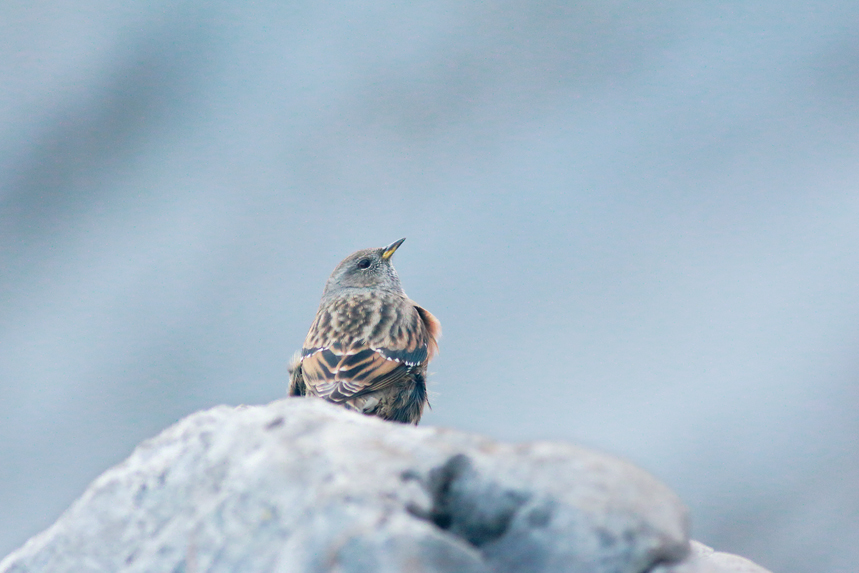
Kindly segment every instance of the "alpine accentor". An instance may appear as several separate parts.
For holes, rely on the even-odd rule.
[[[431,313],[416,304],[406,296],[390,258],[405,239],[401,239],[386,247],[357,251],[342,261],[335,269],[327,281],[318,311],[308,333],[300,354],[291,366],[289,395],[294,396],[316,396],[360,412],[399,422],[417,424],[427,403],[426,378],[428,364],[438,350],[437,341],[441,333],[440,323]]]

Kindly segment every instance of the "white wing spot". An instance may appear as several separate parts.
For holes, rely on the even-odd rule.
[[[382,356],[387,361],[394,361],[399,363],[403,362],[399,359],[395,358],[386,356],[382,351],[381,349],[371,347],[371,351],[372,350]]]

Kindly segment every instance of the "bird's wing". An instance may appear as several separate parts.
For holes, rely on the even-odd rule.
[[[301,367],[306,384],[310,387],[313,394],[335,402],[342,402],[375,391],[383,389],[407,379],[411,368],[415,365],[385,357],[381,350],[368,347],[354,348],[344,351],[332,347],[324,348],[303,349],[304,354]]]
[[[441,336],[442,331],[440,321],[428,311],[420,306],[416,304],[414,306],[424,326],[427,336],[428,357],[430,361],[438,351],[438,340]]]
[[[302,365],[301,354],[297,352],[291,361],[288,369],[290,376],[290,381],[288,395],[291,396],[304,396],[307,392],[304,380]]]
[[[358,339],[342,337],[342,329],[328,328],[331,318],[316,321],[302,351],[301,365],[305,382],[311,392],[327,399],[339,402],[389,387],[407,379],[413,369],[425,362],[435,350],[435,339],[430,333],[436,334],[440,329],[437,321],[432,315],[407,300],[400,305],[384,306],[380,305],[365,314],[365,318],[370,318],[362,332],[363,336]],[[432,330],[426,326],[428,320],[432,326]]]

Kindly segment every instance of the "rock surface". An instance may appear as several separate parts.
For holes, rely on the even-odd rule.
[[[706,573],[732,572],[761,573],[766,571],[739,557],[717,553],[688,539],[687,510],[670,490],[645,472],[623,461],[563,443],[502,444],[482,437],[437,428],[402,426],[359,415],[313,399],[291,399],[254,407],[219,407],[192,415],[139,446],[127,460],[101,475],[55,524],[0,562],[0,573],[117,571],[226,572],[393,572],[397,571],[470,572]]]

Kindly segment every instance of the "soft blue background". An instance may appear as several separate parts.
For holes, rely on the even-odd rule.
[[[304,338],[329,271],[350,251],[409,237],[394,259],[408,294],[438,316],[446,332],[431,380],[433,410],[424,421],[514,440],[567,439],[626,456],[668,482],[692,508],[695,537],[719,549],[742,553],[779,572],[856,572],[859,553],[859,3],[854,2],[338,2],[3,1],[0,10],[0,556],[50,524],[96,475],[127,456],[135,444],[195,410],[219,404],[264,403],[285,395],[287,361]]]

